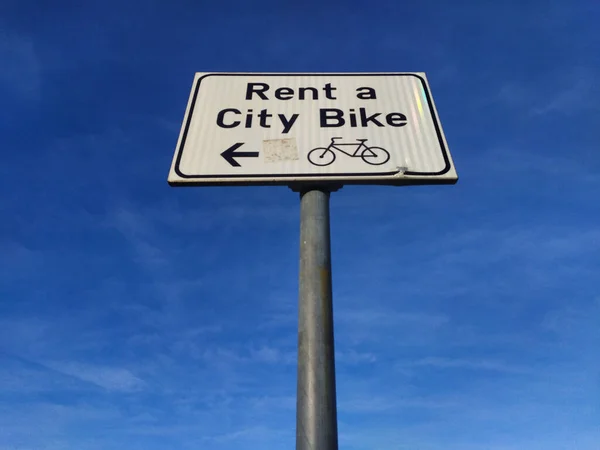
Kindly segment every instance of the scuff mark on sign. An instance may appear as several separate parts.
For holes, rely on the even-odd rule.
[[[284,161],[291,161],[299,159],[298,151],[295,138],[286,138],[284,139],[263,140],[263,151],[265,162],[269,162],[274,163]]]

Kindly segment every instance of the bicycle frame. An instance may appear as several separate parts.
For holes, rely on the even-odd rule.
[[[336,151],[352,158],[360,158],[366,163],[370,165],[381,165],[387,162],[391,158],[388,151],[380,147],[370,147],[364,143],[369,139],[357,139],[357,142],[349,143],[336,143],[335,139],[342,139],[342,137],[332,137],[330,144],[326,147],[318,147],[309,151],[307,155],[309,162],[317,166],[327,166],[335,161],[336,157]],[[347,151],[343,149],[352,146],[354,151]]]
[[[359,140],[358,144],[356,143],[335,143],[336,138],[332,138],[330,143],[326,151],[332,151],[334,149],[351,157],[355,157],[359,156],[360,150],[364,148],[368,148],[365,143],[366,139],[364,140]],[[339,146],[356,146],[354,153],[350,153],[338,147]]]

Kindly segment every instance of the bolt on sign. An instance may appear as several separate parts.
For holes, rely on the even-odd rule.
[[[259,185],[346,184],[454,184],[457,180],[457,175],[424,73],[303,73],[299,74],[251,73],[196,73],[168,179],[170,185]]]

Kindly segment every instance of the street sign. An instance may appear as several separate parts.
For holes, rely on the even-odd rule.
[[[170,185],[241,185],[378,184],[400,185],[411,184],[454,184],[457,176],[424,73],[307,73],[303,74],[249,73],[196,73],[168,180]]]

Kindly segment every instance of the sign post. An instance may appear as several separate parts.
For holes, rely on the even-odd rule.
[[[426,184],[454,184],[458,179],[424,73],[306,73],[302,74],[246,73],[198,73],[195,77],[168,179],[171,186],[286,185],[300,193],[301,199],[296,450],[334,450],[338,448],[329,209],[330,193],[347,184],[419,185]]]
[[[333,320],[329,201],[330,195],[329,190],[315,188],[301,191],[299,300],[296,436],[296,450],[338,450],[336,398],[334,337]]]

